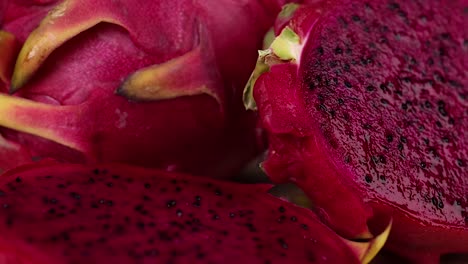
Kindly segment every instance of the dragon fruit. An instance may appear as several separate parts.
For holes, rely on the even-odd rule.
[[[274,182],[294,182],[304,190],[314,203],[314,209],[322,220],[344,237],[363,238],[370,237],[381,220],[391,216],[394,222],[387,246],[391,250],[420,263],[437,263],[441,254],[452,252],[468,252],[468,139],[465,134],[468,129],[468,60],[467,1],[408,1],[390,0],[362,1],[339,0],[333,1],[308,1],[303,5],[289,5],[280,15],[275,27],[276,36],[269,49],[261,51],[256,68],[245,90],[245,105],[252,109],[258,108],[262,123],[268,135],[270,147],[268,156],[262,167]]]
[[[0,179],[0,260],[7,263],[138,263],[237,263],[285,263],[285,259],[297,263],[355,263],[368,262],[385,240],[388,230],[377,240],[367,243],[350,242],[340,237],[321,223],[311,211],[275,197],[267,193],[270,185],[251,185],[221,182],[204,178],[114,164],[94,166],[54,164],[49,162],[21,167],[5,173]]]
[[[50,157],[74,163],[121,162],[215,176],[231,174],[259,151],[255,119],[243,109],[241,101],[242,88],[255,64],[257,49],[261,47],[263,35],[271,25],[283,2],[258,0],[244,1],[225,0],[195,1],[182,0],[172,1],[86,1],[68,0],[62,1],[2,0],[1,5],[0,62],[0,133],[8,144],[27,146],[30,159]],[[18,161],[14,155],[0,154],[11,158],[1,163],[15,165]]]

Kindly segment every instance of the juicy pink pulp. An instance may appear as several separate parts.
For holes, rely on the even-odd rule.
[[[297,183],[309,194],[322,218],[342,234],[349,236],[357,236],[367,231],[367,221],[383,213],[395,218],[388,247],[409,255],[427,254],[437,258],[441,252],[468,252],[468,188],[467,173],[468,151],[465,133],[468,129],[466,100],[468,80],[466,73],[467,61],[466,1],[386,1],[324,1],[301,7],[296,11],[288,25],[300,36],[303,45],[298,67],[292,63],[272,65],[270,71],[258,79],[255,91],[255,97],[264,126],[268,130],[271,144],[269,157],[263,166],[274,181],[283,181],[289,179]]]
[[[319,222],[312,212],[276,198],[266,193],[270,185],[246,185],[221,182],[202,178],[113,164],[94,167],[78,165],[48,165],[20,167],[3,175],[0,181],[0,257],[8,263],[190,263],[360,263],[352,251],[336,234]]]
[[[47,15],[58,20],[53,23],[42,23],[40,27],[46,29],[41,36],[54,33],[57,38],[83,26],[81,31],[52,50],[33,75],[23,79],[24,85],[16,92],[15,96],[46,104],[49,108],[31,107],[10,107],[7,113],[2,113],[4,119],[20,123],[12,126],[0,120],[1,133],[10,143],[28,146],[30,158],[51,157],[66,161],[77,162],[113,161],[210,175],[229,176],[258,152],[254,119],[241,108],[240,93],[254,64],[257,50],[261,47],[262,37],[273,21],[282,1],[249,1],[241,3],[237,1],[127,1],[120,3],[113,1],[69,1],[2,1],[2,29],[13,34],[19,43],[24,43]],[[194,61],[187,61],[186,69],[194,69],[164,77],[161,99],[131,100],[115,93],[132,73],[179,58],[191,53],[195,54]],[[52,130],[56,137],[48,137],[51,133],[30,133],[31,127]],[[38,46],[37,53],[42,52],[43,43],[32,43]],[[10,84],[8,80],[0,89],[5,92]],[[88,23],[98,23],[86,29]],[[66,4],[64,9],[57,4]]]

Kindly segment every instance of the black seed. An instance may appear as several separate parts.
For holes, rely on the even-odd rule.
[[[316,87],[314,83],[312,82],[310,82],[308,87],[309,87],[310,90],[314,90]]]
[[[367,65],[373,62],[373,59],[371,58],[363,58],[365,57],[361,58],[361,62],[363,65]]]
[[[326,112],[327,111],[327,107],[323,104],[320,104],[318,108],[319,108],[320,111]]]
[[[65,232],[64,231],[61,235],[63,240],[68,241],[70,240],[70,236],[69,233]]]
[[[448,114],[444,107],[441,107],[439,106],[438,110],[441,115],[443,116],[447,116]]]
[[[201,205],[200,201],[196,201],[191,204],[196,207],[200,207]]]
[[[111,206],[115,205],[114,204],[112,200],[108,200],[107,203],[107,205],[111,207]]]
[[[215,195],[220,196],[222,195],[222,191],[220,189],[216,189],[215,191]]]
[[[347,164],[349,164],[351,160],[351,157],[348,155],[347,154],[344,158],[344,162]]]
[[[350,70],[350,65],[347,63],[346,62],[343,66],[343,69],[347,72],[351,71]]]
[[[432,197],[432,199],[431,200],[433,205],[437,206],[438,204],[438,199],[436,197]]]
[[[18,177],[14,180],[18,183],[21,183],[22,181],[23,180],[19,177]]]
[[[115,233],[120,234],[124,233],[125,231],[125,227],[123,225],[117,224],[114,230]]]
[[[182,188],[178,186],[175,188],[176,193],[177,192],[181,192],[182,190]]]
[[[61,188],[62,189],[67,187],[63,184],[59,184],[58,183],[57,188]]]
[[[454,80],[449,80],[449,84],[454,87],[459,88],[463,88],[463,85],[460,83]]]
[[[399,143],[398,142],[397,148],[398,146],[398,150],[402,151],[404,147],[403,144]]]
[[[52,208],[48,210],[48,213],[51,214],[55,214],[56,212],[57,211],[53,208]]]
[[[438,204],[438,208],[442,209],[443,207],[444,209],[444,204],[442,200],[440,200]]]
[[[171,208],[175,206],[177,205],[175,204],[177,204],[175,200],[169,200],[166,204],[167,208]]]
[[[198,252],[196,256],[197,258],[198,259],[204,259],[206,255],[204,253],[200,252],[199,253]]]
[[[107,185],[109,187],[113,187],[113,183],[112,182],[108,182]]]
[[[257,230],[253,224],[251,223],[246,223],[245,225],[249,230],[251,232],[257,232]]]
[[[10,227],[12,226],[14,221],[13,222],[13,218],[9,217],[8,216],[6,220],[6,224],[9,228]]]
[[[305,224],[301,224],[301,228],[305,230],[308,230],[308,226]]]
[[[234,218],[235,217],[235,213],[230,212],[232,213],[229,214],[230,218]]]
[[[401,136],[400,139],[401,142],[406,143],[407,143],[407,138],[403,136]]]
[[[374,86],[370,85],[366,87],[366,90],[369,91],[374,91],[376,88]]]
[[[78,193],[74,192],[72,192],[71,191],[70,196],[77,200],[80,200],[81,198],[81,197]]]
[[[457,159],[457,162],[458,166],[463,167],[467,166],[466,165],[465,162],[461,159]]]
[[[352,20],[356,22],[360,21],[360,17],[357,15],[352,15]]]
[[[340,98],[338,98],[337,102],[338,100],[338,104],[343,105],[344,104],[344,100]]]
[[[382,99],[380,100],[383,105],[388,105],[389,103],[389,101],[385,99]]]
[[[95,179],[91,177],[88,179],[88,183],[92,183],[90,184],[95,183]]]
[[[335,50],[335,54],[338,54],[336,55],[341,54],[343,53],[343,51],[340,47],[336,47]]]
[[[136,226],[140,229],[144,229],[145,228],[145,224],[142,222],[137,222]]]
[[[176,215],[179,217],[181,217],[183,214],[182,210],[178,209],[176,212]]]
[[[282,223],[286,220],[286,216],[283,215],[281,216],[278,218],[277,217],[277,221],[278,223]]]
[[[396,10],[400,8],[399,4],[397,3],[391,2],[393,3],[389,3],[388,6],[388,8],[392,10]]]
[[[427,64],[430,66],[434,65],[434,61],[433,58],[429,58],[427,61]]]
[[[352,84],[348,81],[344,81],[345,86],[348,88],[352,88]]]
[[[319,47],[318,46],[317,51],[319,54],[319,55],[323,55],[324,54],[324,50],[323,47]]]
[[[322,94],[318,94],[317,97],[320,102],[323,103],[324,101],[325,100],[323,95]]]
[[[392,142],[393,140],[393,135],[392,134],[388,134],[386,135],[386,139],[388,142]]]
[[[288,245],[283,238],[278,238],[277,240],[279,244],[280,244],[283,249],[288,249]]]
[[[420,167],[424,169],[425,167],[426,169],[427,164],[426,166],[426,162],[421,162],[420,165]]]
[[[144,188],[149,189],[151,188],[151,184],[149,183],[145,183],[144,186]]]
[[[448,136],[444,136],[443,138],[442,136],[442,141],[445,143],[449,143],[450,141],[449,137]]]
[[[135,206],[134,209],[136,211],[141,211],[143,209],[143,205],[139,204]]]
[[[385,164],[386,163],[386,159],[385,156],[381,155],[379,155],[379,161],[380,163],[384,163]]]
[[[98,175],[100,173],[99,169],[94,169],[93,172],[94,174]]]
[[[368,174],[365,176],[365,180],[367,183],[371,183],[372,181],[372,176]]]
[[[293,222],[297,222],[297,217],[293,216],[291,216],[290,220]]]

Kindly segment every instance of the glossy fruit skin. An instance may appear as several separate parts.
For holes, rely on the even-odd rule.
[[[29,159],[52,158],[74,163],[119,162],[220,177],[232,176],[246,162],[259,153],[262,149],[254,115],[244,110],[240,101],[242,89],[255,62],[257,51],[261,46],[263,37],[284,1],[188,1],[184,0],[116,3],[112,1],[1,1],[0,5],[1,29],[14,35],[17,46],[11,50],[21,51],[14,61],[4,64],[5,76],[0,83],[2,105],[11,104],[7,109],[1,109],[3,118],[0,122],[0,133],[9,143],[27,146]],[[21,97],[39,104],[25,106],[29,101],[20,101]],[[18,116],[23,114],[31,117],[21,121]],[[12,156],[9,167],[13,167],[17,163]],[[15,160],[28,159],[26,155]],[[147,89],[154,91],[149,96]],[[41,38],[47,35],[55,38]],[[14,91],[14,96],[6,95]]]

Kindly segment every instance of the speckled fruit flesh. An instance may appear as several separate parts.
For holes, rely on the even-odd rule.
[[[53,164],[49,163],[17,168],[4,174],[0,180],[0,260],[7,263],[53,264],[58,263],[262,263],[360,263],[358,253],[347,242],[321,223],[311,211],[297,206],[268,194],[271,185],[250,185],[222,182],[203,178],[114,164],[94,166]]]
[[[450,252],[468,252],[468,139],[466,135],[468,128],[468,79],[467,72],[468,60],[467,1],[346,1],[311,1],[301,6],[294,6],[289,13],[282,14],[275,30],[277,37],[269,49],[261,53],[255,77],[251,82],[255,102],[270,140],[269,156],[262,166],[275,182],[293,181],[307,192],[323,220],[345,237],[366,237],[383,217],[393,217],[394,223],[388,243],[389,248],[423,263],[437,262],[440,254]]]

